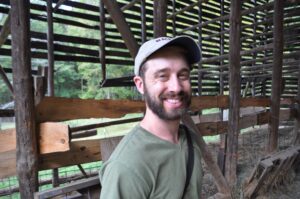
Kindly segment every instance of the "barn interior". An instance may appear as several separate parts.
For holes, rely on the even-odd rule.
[[[300,6],[299,0],[185,0],[102,0],[98,1],[72,0],[0,0],[1,23],[0,40],[0,84],[13,101],[11,106],[5,106],[0,103],[0,121],[3,125],[6,120],[13,120],[14,125],[11,129],[0,126],[0,196],[8,197],[35,198],[67,197],[74,198],[99,198],[100,185],[97,175],[103,161],[107,160],[114,148],[128,129],[141,120],[145,109],[143,99],[136,90],[132,80],[134,76],[133,70],[134,58],[140,45],[150,39],[163,36],[189,35],[198,43],[201,50],[202,60],[193,66],[191,73],[191,80],[193,97],[189,115],[183,117],[183,122],[200,134],[206,172],[212,176],[212,185],[216,188],[211,191],[204,188],[205,198],[219,193],[236,198],[254,198],[284,184],[292,184],[297,178],[299,182],[300,142]],[[102,90],[106,94],[96,97],[76,97],[64,95],[60,91],[69,87],[64,88],[72,79],[64,79],[60,72],[67,63],[82,64],[93,73],[97,73],[95,90]],[[127,125],[121,133],[99,133],[99,129],[113,127],[119,125]],[[241,166],[248,161],[242,158],[246,156],[252,157],[247,174],[240,176]],[[77,172],[63,177],[60,172],[65,168],[74,166]],[[83,78],[80,85],[73,83],[73,87],[83,89],[88,80]],[[126,92],[131,93],[122,98],[119,93]],[[46,171],[50,173],[44,179],[41,174]],[[246,154],[249,146],[253,151]],[[59,77],[65,81],[54,81]],[[82,119],[91,121],[85,124]]]

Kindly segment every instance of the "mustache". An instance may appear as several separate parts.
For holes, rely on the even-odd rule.
[[[161,100],[162,99],[166,99],[166,98],[170,99],[183,98],[188,97],[189,95],[189,94],[183,91],[178,92],[178,93],[171,91],[172,92],[165,93],[160,95]]]

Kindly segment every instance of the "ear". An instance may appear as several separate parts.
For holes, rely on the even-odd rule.
[[[143,79],[139,76],[135,76],[133,79],[134,82],[136,86],[138,91],[143,95],[144,93],[144,86]]]

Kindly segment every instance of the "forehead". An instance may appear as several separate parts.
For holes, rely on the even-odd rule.
[[[151,70],[151,71],[155,70],[159,70],[163,68],[171,68],[169,69],[176,68],[189,68],[189,65],[185,55],[186,51],[183,49],[179,47],[173,46],[169,46],[171,47],[166,47],[150,56],[145,63],[146,70],[152,69]]]

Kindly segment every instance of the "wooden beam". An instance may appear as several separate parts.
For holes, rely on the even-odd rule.
[[[42,154],[40,157],[40,162],[39,169],[42,170],[49,169],[58,168],[66,166],[76,165],[86,163],[97,161],[101,160],[100,141],[99,138],[94,140],[85,140],[75,141],[70,143],[70,149],[69,151],[56,153]]]
[[[12,95],[13,95],[13,87],[8,78],[4,70],[0,64],[0,74],[4,82],[7,86]]]
[[[17,139],[17,147],[16,152],[17,156],[16,161],[18,177],[20,188],[20,192],[21,198],[33,198],[33,193],[38,189],[38,161],[36,135],[36,126],[34,106],[33,85],[31,74],[30,38],[30,4],[29,0],[20,1],[18,0],[10,0],[11,8],[11,20],[12,52],[13,83],[15,94],[15,110]]]
[[[75,191],[86,188],[91,187],[96,185],[100,186],[99,183],[100,185],[99,177],[97,176],[89,178],[77,181],[70,183],[62,187],[59,187],[35,193],[35,199],[56,198],[55,197],[57,196],[64,195],[69,193],[73,191]],[[81,196],[80,198],[83,196],[79,195]]]
[[[182,116],[182,122],[190,129],[198,135],[196,140],[195,138],[195,140],[200,148],[202,156],[209,170],[214,178],[218,191],[222,194],[223,194],[229,198],[230,198],[230,188],[220,169],[216,163],[215,163],[211,153],[210,152],[200,132],[190,116],[186,114]]]
[[[53,12],[57,12],[57,11],[61,5],[62,5],[68,0],[59,0],[53,10]]]
[[[102,150],[105,145],[109,145],[111,149],[114,148],[118,142],[116,141],[121,140],[121,136],[116,138],[106,138],[103,144],[102,139],[73,141],[70,145],[70,150],[68,151],[59,152],[47,154],[40,154],[40,160],[41,162],[39,170],[52,169],[66,166],[75,165],[96,161],[109,157],[111,150]],[[11,134],[11,130],[0,131],[0,179],[16,175],[16,146],[12,144],[8,145],[2,145],[1,143],[8,143],[12,141],[15,134]],[[216,135],[223,134],[227,132],[228,122],[217,121],[210,117],[211,121],[206,119],[201,122],[198,117],[196,118],[192,118],[202,136],[211,136]],[[270,112],[263,112],[256,114],[248,115],[240,118],[240,128],[246,128],[250,127],[254,125],[259,125],[268,124]],[[291,119],[291,110],[281,110],[280,115],[280,121],[283,121]]]
[[[53,121],[59,121],[75,119],[92,118],[101,118],[105,117],[110,118],[119,118],[129,113],[142,113],[144,110],[144,101],[135,100],[137,101],[129,100],[112,100],[74,99],[70,98],[50,97],[46,97],[37,105],[36,112],[38,122]],[[229,103],[228,96],[201,96],[199,97],[193,97],[192,99],[191,110],[196,111],[203,109],[219,107],[220,108],[227,108]],[[245,107],[248,106],[269,106],[270,103],[268,98],[246,98],[241,100],[241,106]]]
[[[146,42],[147,38],[146,25],[147,20],[146,19],[146,5],[145,1],[147,0],[141,0],[141,7],[140,5],[141,13],[141,36],[142,44]]]
[[[154,0],[153,19],[153,26],[154,36],[155,38],[160,37],[166,36],[167,18],[167,0]]]
[[[298,65],[299,69],[298,70],[298,90],[296,100],[297,100],[296,107],[297,113],[295,118],[294,135],[294,140],[293,144],[296,145],[300,145],[300,62]]]
[[[273,45],[274,43],[273,52],[273,61],[272,82],[271,105],[270,109],[271,115],[269,126],[269,136],[267,150],[270,154],[271,153],[277,150],[278,144],[279,113],[280,107],[281,88],[282,78],[282,72],[283,50],[283,20],[284,0],[274,0],[274,9],[273,22],[274,26],[273,35]]]
[[[48,27],[47,32],[47,49],[48,67],[48,85],[47,83],[48,88],[48,92],[49,96],[54,96],[54,43],[53,24],[53,15],[52,0],[47,0],[47,23]]]
[[[106,36],[105,31],[106,33],[105,24],[106,21],[105,16],[105,10],[103,1],[100,1],[99,3],[100,21],[100,38],[99,43],[100,46],[99,51],[100,59],[102,74],[102,81],[103,83],[106,79],[106,48],[105,50],[106,44]]]
[[[231,186],[234,186],[237,181],[237,164],[238,142],[238,136],[240,131],[239,127],[240,103],[241,83],[240,78],[240,51],[241,47],[240,40],[241,13],[241,0],[231,0],[230,5],[230,14],[229,21],[230,27],[229,50],[229,62],[230,66],[229,87],[229,116],[227,140],[227,146],[225,166],[225,174],[226,178]]]
[[[5,42],[7,38],[11,31],[9,30],[11,30],[10,27],[10,20],[11,16],[10,12],[9,12],[5,21],[1,29],[0,36],[0,49]]]
[[[52,97],[45,97],[42,101],[37,107],[37,119],[39,122],[46,121],[59,121],[75,119],[84,118],[101,118],[105,117],[112,118],[118,118],[123,116],[128,113],[135,113],[144,111],[144,105],[143,101],[119,100],[99,100],[85,99],[87,100],[79,99],[64,98]]]
[[[120,32],[123,39],[132,57],[135,58],[136,55],[138,51],[138,44],[134,37],[134,36],[131,31],[129,26],[126,21],[124,16],[116,0],[102,0],[105,5],[107,10],[111,17],[113,21],[116,25],[119,32]]]

